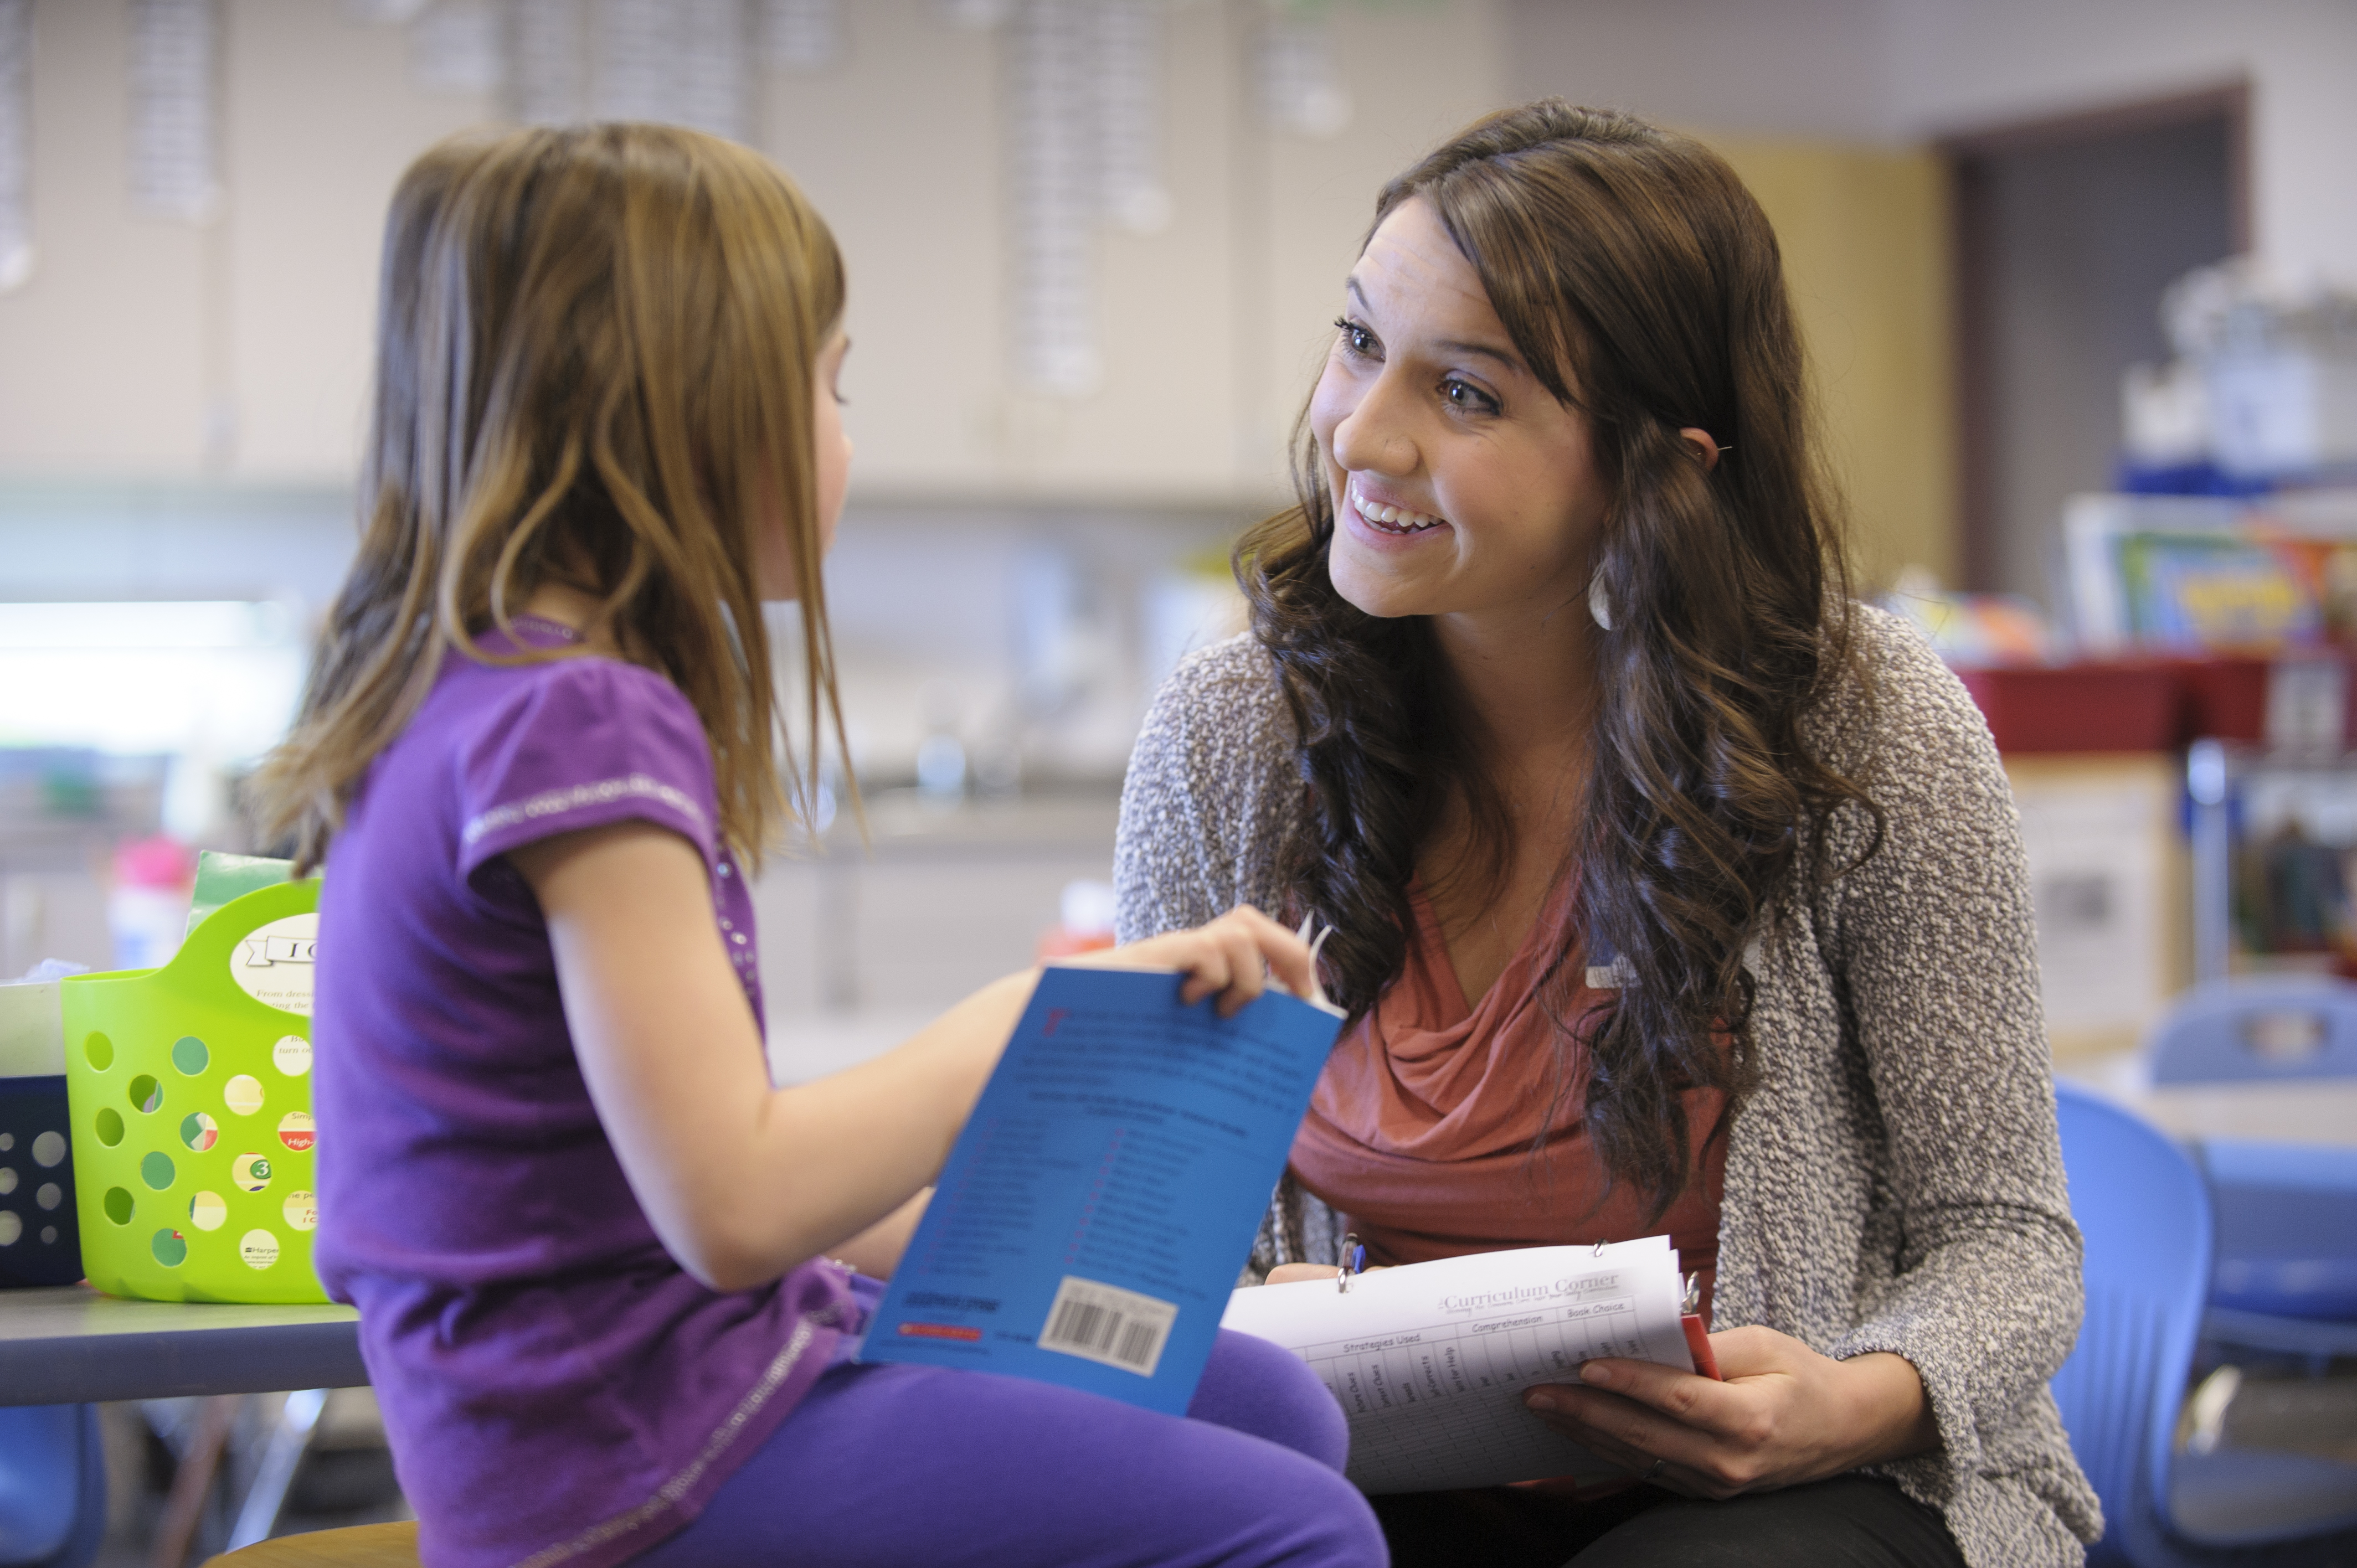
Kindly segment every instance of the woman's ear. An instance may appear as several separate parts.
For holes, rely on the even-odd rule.
[[[1699,427],[1682,427],[1678,433],[1682,440],[1694,449],[1706,473],[1714,469],[1723,450],[1707,432]]]

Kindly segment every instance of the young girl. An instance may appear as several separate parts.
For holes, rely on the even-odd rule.
[[[1476,123],[1383,190],[1308,412],[1297,508],[1262,525],[1237,552],[1254,631],[1183,664],[1156,703],[1128,773],[1116,868],[1125,936],[1180,929],[1237,902],[1315,910],[1329,923],[1328,990],[1356,1015],[1323,1074],[1255,1262],[1329,1265],[1345,1222],[1386,1262],[1668,1232],[1715,1301],[1722,1383],[1630,1361],[1590,1361],[1575,1382],[1529,1391],[1529,1407],[1647,1484],[1589,1498],[1531,1489],[1381,1498],[1399,1561],[1453,1564],[1705,1563],[1911,1568],[2074,1564],[2099,1520],[2044,1384],[2071,1348],[2081,1307],[2078,1238],[2064,1195],[2019,830],[1987,731],[1956,680],[1896,620],[1848,601],[1832,501],[1813,452],[1802,358],[1772,230],[1730,168],[1704,146],[1631,119],[1544,101]]]
[[[856,1364],[849,1356],[920,1205],[1028,994],[1025,974],[987,986],[894,1053],[834,1079],[777,1091],[766,1080],[748,875],[780,811],[763,599],[802,599],[809,719],[834,701],[820,566],[842,501],[849,451],[836,412],[844,277],[829,232],[783,175],[742,147],[677,129],[610,125],[456,140],[421,158],[394,196],[386,239],[367,529],[294,735],[263,778],[263,800],[310,864],[327,857],[317,1026],[321,1278],[361,1312],[362,1345],[431,1568],[665,1563],[1371,1563],[1383,1550],[1365,1504],[1342,1479],[1340,1412],[1304,1367],[1269,1345],[1223,1334],[1188,1421],[988,1374]],[[1306,988],[1308,952],[1265,918],[1242,909],[1122,956],[1185,972],[1187,993],[1240,1006],[1275,977]]]

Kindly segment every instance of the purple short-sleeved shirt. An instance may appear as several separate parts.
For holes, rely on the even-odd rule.
[[[565,1020],[544,919],[506,851],[559,833],[633,818],[673,830],[697,847],[709,869],[716,923],[759,1020],[752,908],[742,874],[719,839],[709,748],[691,705],[659,674],[609,659],[579,656],[511,668],[453,657],[406,731],[375,760],[355,795],[323,883],[317,1003],[318,1271],[332,1294],[361,1309],[361,1343],[430,1568],[592,1568],[622,1561],[679,1528],[789,1412],[831,1359],[839,1331],[862,1317],[839,1267],[814,1260],[760,1290],[718,1294],[699,1284],[667,1254],[632,1194],[588,1097]],[[561,628],[525,622],[525,639],[553,646]]]

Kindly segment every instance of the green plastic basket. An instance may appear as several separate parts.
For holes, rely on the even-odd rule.
[[[310,986],[319,884],[314,879],[266,887],[231,900],[199,924],[172,960],[160,969],[70,977],[60,990],[83,1265],[91,1283],[110,1294],[154,1300],[271,1304],[325,1302],[311,1260],[317,1217],[311,1091]]]

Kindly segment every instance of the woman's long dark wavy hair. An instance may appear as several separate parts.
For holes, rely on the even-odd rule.
[[[1796,871],[1822,877],[1825,820],[1846,801],[1880,818],[1862,791],[1811,751],[1803,719],[1831,681],[1853,668],[1846,581],[1831,487],[1816,461],[1799,338],[1770,223],[1727,163],[1697,143],[1627,116],[1546,100],[1484,117],[1393,181],[1380,194],[1374,225],[1412,198],[1428,202],[1480,276],[1519,354],[1558,400],[1584,413],[1609,504],[1595,558],[1612,627],[1596,631],[1590,757],[1580,840],[1566,849],[1579,908],[1570,950],[1554,955],[1544,985],[1559,1036],[1558,1081],[1584,1081],[1585,1124],[1607,1169],[1666,1208],[1684,1187],[1694,1153],[1680,1091],[1715,1087],[1734,1105],[1757,1079],[1744,950]],[[1372,618],[1340,597],[1328,574],[1335,507],[1306,416],[1295,469],[1298,505],[1248,532],[1234,557],[1258,639],[1273,655],[1296,722],[1307,816],[1283,863],[1289,896],[1337,927],[1323,953],[1336,1000],[1361,1015],[1402,970],[1413,921],[1408,889],[1420,848],[1452,803],[1474,823],[1477,863],[1511,865],[1508,819],[1424,618]],[[1617,952],[1625,981],[1614,1004],[1570,1017],[1580,953]],[[1677,432],[1697,425],[1729,450],[1708,469]]]

